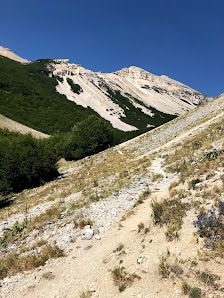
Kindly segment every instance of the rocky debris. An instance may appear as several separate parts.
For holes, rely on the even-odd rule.
[[[84,248],[84,250],[88,250],[92,248],[94,246],[90,244],[91,245],[84,246],[83,250]]]
[[[143,258],[141,257],[140,256],[137,260],[137,263],[140,264],[143,262]]]
[[[89,240],[93,238],[94,232],[91,228],[87,228],[89,229],[85,229],[82,234],[82,240]]]
[[[224,95],[211,101],[207,104],[202,105],[195,109],[151,131],[139,136],[132,140],[130,140],[117,146],[117,150],[123,150],[124,148],[130,150],[135,153],[138,157],[151,151],[165,144],[169,141],[187,132],[192,128],[195,127],[196,123],[205,122],[202,120],[208,117],[212,118],[224,111]],[[210,125],[220,120],[218,119],[214,119],[213,121],[204,126],[198,128],[190,134],[193,136],[199,134],[204,130]]]

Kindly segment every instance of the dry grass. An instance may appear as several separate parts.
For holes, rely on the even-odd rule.
[[[163,175],[162,174],[154,173],[156,174],[153,173],[151,177],[151,181],[153,182],[157,182],[156,181],[163,178]]]
[[[12,253],[0,260],[1,267],[0,274],[0,279],[2,279],[7,276],[9,275],[13,275],[17,273],[26,271],[34,269],[45,264],[47,260],[51,259],[52,258],[57,258],[62,257],[65,255],[63,251],[57,246],[45,245],[47,246],[44,246],[39,254],[28,254],[24,256],[21,256],[15,253]]]
[[[141,279],[141,277],[135,273],[131,274],[126,271],[124,267],[115,267],[111,272],[112,277],[116,286],[118,286],[120,292],[123,292],[127,287],[131,286],[134,281],[134,279]]]
[[[53,272],[49,271],[44,273],[43,272],[42,277],[43,279],[52,280],[56,277],[51,273]]]
[[[154,201],[153,201],[151,205],[152,206],[153,214],[154,221],[156,225],[167,225],[167,230],[165,234],[167,238],[168,241],[171,241],[177,238],[179,238],[179,233],[177,232],[181,229],[183,222],[183,218],[186,214],[186,212],[189,208],[189,204],[185,203],[183,203],[178,199],[169,199],[167,198],[160,202]]]

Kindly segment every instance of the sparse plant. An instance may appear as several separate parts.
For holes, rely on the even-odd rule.
[[[138,232],[142,231],[143,230],[145,226],[143,222],[140,222],[138,225]]]
[[[188,284],[185,282],[183,282],[182,287],[183,292],[184,294],[189,296],[191,298],[200,298],[202,293],[201,289],[197,287],[193,287],[193,288]]]
[[[168,277],[170,273],[170,266],[167,261],[167,256],[166,258],[163,254],[161,257],[160,255],[159,261],[160,259],[159,268],[159,272],[162,276],[164,278]]]
[[[163,178],[163,175],[158,173],[153,173],[151,179],[152,182],[154,182],[158,180]]]
[[[119,267],[121,266],[117,267],[115,267],[112,271],[111,269],[111,274],[113,278],[115,285],[117,285],[119,289],[119,292],[123,292],[129,285],[130,287],[134,280],[135,279],[140,279],[142,278],[138,275],[134,273],[132,274],[128,273],[125,269],[125,267]]]
[[[220,152],[215,149],[214,151],[211,151],[204,154],[203,158],[204,162],[206,160],[211,161],[217,159],[217,158],[220,154],[222,152]]]
[[[81,229],[88,225],[90,225],[90,227],[93,223],[93,221],[89,219],[84,219],[80,218],[82,219],[74,219],[73,224],[74,222],[74,226],[75,228],[79,228]]]
[[[92,295],[91,291],[87,290],[87,291],[83,292],[82,291],[79,295],[80,298],[91,298],[92,296]]]
[[[179,237],[178,231],[181,227],[183,222],[183,218],[185,215],[190,205],[186,203],[182,203],[180,200],[176,199],[166,199],[161,202],[153,201],[151,205],[153,210],[153,216],[155,224],[164,225],[164,224],[168,226],[168,229],[166,233],[167,239],[170,241],[174,240],[174,239]]]
[[[175,274],[178,276],[180,276],[184,272],[182,268],[179,264],[175,263],[175,264],[170,265],[170,270]]]
[[[220,276],[206,272],[202,271],[204,272],[197,271],[197,278],[204,283],[215,288],[216,289],[220,288],[219,287],[219,285],[217,283],[218,280],[220,280]]]
[[[124,244],[120,243],[118,246],[113,252],[121,252],[123,250],[124,246]]]
[[[136,201],[136,202],[133,207],[135,207],[141,204],[143,204],[144,201],[140,198]]]
[[[123,221],[127,219],[129,217],[134,214],[134,210],[129,210],[126,214],[122,215],[121,221]]]
[[[142,195],[144,198],[150,195],[151,193],[151,191],[147,188],[143,193]]]
[[[50,271],[46,272],[42,274],[42,278],[49,280],[51,280],[55,278],[55,276],[51,273],[53,272]]]
[[[21,256],[15,253],[12,253],[5,257],[0,260],[1,266],[2,266],[3,274],[0,274],[0,277],[3,278],[8,275],[12,275],[21,272],[34,269],[45,264],[47,260],[53,258],[57,258],[65,256],[65,252],[56,245],[53,246],[49,245],[43,247],[40,253],[36,254],[30,254],[23,256]]]
[[[179,183],[179,181],[175,181],[171,183],[169,187],[169,191],[170,190],[173,188],[177,187]]]

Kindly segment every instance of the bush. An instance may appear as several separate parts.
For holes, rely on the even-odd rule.
[[[64,158],[68,160],[76,160],[92,154],[95,154],[101,151],[106,149],[113,144],[113,133],[110,127],[106,121],[98,117],[94,116],[89,116],[88,118],[81,122],[77,124],[67,136],[65,140],[64,151]]]
[[[165,225],[169,226],[168,227],[166,234],[168,241],[171,241],[179,237],[178,231],[181,229],[183,221],[183,217],[184,217],[190,205],[186,203],[182,203],[179,199],[175,199],[169,200],[170,199],[166,199],[161,202],[155,202],[157,201],[152,202],[153,215],[155,224],[159,224],[160,226]]]
[[[123,292],[126,288],[132,284],[135,278],[140,279],[142,278],[136,274],[135,273],[131,274],[126,271],[124,267],[115,267],[112,271],[111,269],[111,274],[113,278],[115,285],[117,285],[119,289],[119,292]]]

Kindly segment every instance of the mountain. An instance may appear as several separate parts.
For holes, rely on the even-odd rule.
[[[28,63],[29,61],[25,59],[24,59],[17,55],[9,49],[7,48],[3,48],[5,47],[0,46],[0,56],[3,56],[18,62],[23,63]]]
[[[59,93],[64,95],[70,100],[84,107],[90,107],[105,119],[110,121],[114,127],[125,131],[129,131],[138,129],[144,125],[149,127],[158,126],[154,123],[156,117],[166,117],[166,115],[179,115],[212,98],[210,98],[183,84],[171,79],[166,76],[156,76],[140,68],[133,66],[111,73],[105,73],[95,72],[86,69],[77,64],[70,64],[68,59],[58,59],[53,61],[48,67],[54,76],[58,76],[64,80],[58,82],[56,89]],[[81,86],[79,92],[73,92],[71,83]],[[144,120],[140,118],[142,114],[147,115]],[[166,114],[162,116],[161,112]]]
[[[169,121],[211,98],[165,76],[156,76],[140,68],[132,66],[113,73],[106,74],[85,69],[78,64],[70,64],[68,59],[57,59],[53,60],[43,59],[28,63],[7,49],[1,47],[0,58],[0,108],[3,115],[32,128],[48,134],[69,130],[78,122],[86,118],[91,114],[98,115],[110,122],[113,127],[121,131],[119,135],[126,131],[126,139],[140,134],[163,124]],[[23,62],[18,63],[12,60]]]

